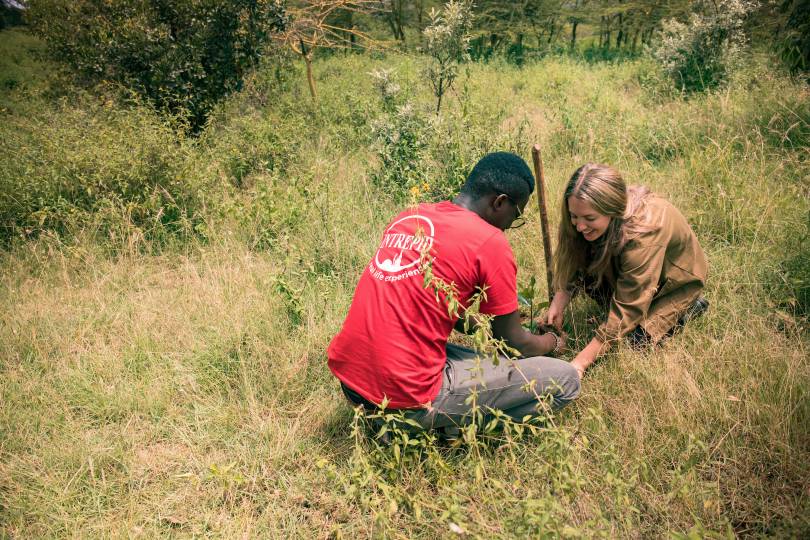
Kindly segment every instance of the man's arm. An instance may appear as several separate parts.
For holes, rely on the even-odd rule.
[[[522,326],[520,322],[520,312],[517,310],[508,314],[494,317],[491,324],[494,337],[497,339],[503,339],[509,346],[518,350],[524,356],[539,356],[546,355],[554,350],[558,340],[551,334],[536,335],[531,333]]]
[[[470,334],[474,333],[475,329],[475,325],[471,322],[469,329],[465,330],[465,319],[463,316],[458,318],[454,325],[454,330],[460,333],[465,334]]]

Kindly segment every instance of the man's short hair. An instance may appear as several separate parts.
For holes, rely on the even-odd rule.
[[[506,194],[514,200],[520,200],[528,197],[534,191],[534,178],[527,164],[522,158],[515,154],[507,152],[494,152],[486,155],[477,163],[469,174],[460,192],[477,199],[494,193],[499,194]]]

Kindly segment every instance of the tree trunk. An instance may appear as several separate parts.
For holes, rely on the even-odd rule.
[[[307,76],[309,88],[313,101],[317,101],[317,96],[314,77],[313,75],[311,57],[305,54],[304,59],[306,64]]]
[[[440,78],[438,87],[437,92],[437,103],[436,114],[438,115],[440,111],[441,104],[444,91],[444,79]]]
[[[302,40],[300,40],[301,54],[305,62],[306,68],[307,79],[311,96],[313,101],[317,101],[317,96],[314,77],[312,70],[312,50],[307,50],[306,46]]]
[[[394,17],[396,24],[397,30],[399,35],[398,40],[405,42],[405,37],[403,27],[403,4],[402,0],[395,0],[392,4],[392,8],[394,12]]]
[[[385,18],[389,25],[394,39],[401,41],[404,41],[404,36],[402,33],[400,17],[398,19],[398,5],[401,11],[401,2],[391,2],[391,8],[385,12]]]
[[[624,36],[623,19],[623,14],[619,13],[618,16],[618,21],[619,25],[618,30],[618,34],[616,40],[616,47],[617,49],[621,48],[622,44],[622,40]]]
[[[645,45],[650,45],[651,43],[652,36],[654,32],[654,26],[650,26],[642,36],[642,43],[647,44]]]
[[[576,37],[577,27],[579,23],[578,21],[574,21],[570,24],[572,24],[571,38],[570,43],[570,47],[573,51],[576,45]]]
[[[602,45],[605,41],[605,17],[603,14],[599,19],[599,47],[601,50],[602,46]]]

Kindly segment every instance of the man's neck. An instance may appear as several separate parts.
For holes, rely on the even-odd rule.
[[[480,200],[475,200],[467,194],[461,193],[452,201],[456,205],[471,211],[481,216],[479,204]]]
[[[475,198],[469,194],[461,193],[451,202],[474,213],[483,220],[493,226],[499,227],[491,220],[490,213],[490,206],[494,195]]]

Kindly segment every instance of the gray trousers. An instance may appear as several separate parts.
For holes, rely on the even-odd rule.
[[[547,406],[538,402],[538,398],[557,410],[578,397],[580,389],[580,379],[575,369],[567,362],[555,358],[538,356],[513,360],[502,358],[496,367],[489,357],[477,359],[477,353],[473,350],[452,344],[447,344],[447,362],[444,369],[442,386],[430,408],[403,411],[406,417],[415,420],[425,429],[451,428],[468,424],[472,421],[470,395],[477,392],[476,404],[485,415],[489,415],[490,409],[499,409],[517,421],[522,421],[526,415],[536,416]],[[531,385],[534,390],[527,390],[528,381],[534,381]]]

